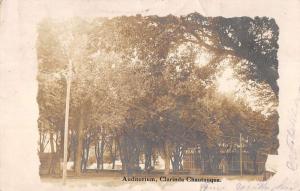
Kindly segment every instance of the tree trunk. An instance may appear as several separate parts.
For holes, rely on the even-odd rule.
[[[89,156],[89,149],[90,149],[88,144],[87,150],[86,161],[85,166],[85,170],[86,170],[88,162]]]
[[[152,154],[152,169],[155,170],[155,166],[157,162],[157,157],[158,159],[157,153],[153,151]]]
[[[49,170],[49,174],[54,174],[55,172],[55,163],[54,148],[54,143],[53,132],[50,132],[50,147],[51,151],[50,149],[51,155],[51,161]]]
[[[52,131],[50,134],[50,143],[51,153],[54,153],[54,136],[53,138],[54,135]]]
[[[164,173],[165,175],[169,175],[170,173],[170,158],[171,160],[170,153],[170,148],[169,150],[170,145],[169,141],[166,141],[164,145],[165,159],[165,168]]]
[[[79,125],[77,131],[77,143],[76,147],[75,164],[75,175],[80,175],[81,173],[81,162],[82,156],[83,144],[82,146],[83,140],[83,130],[85,125],[84,123],[83,108],[81,108],[80,111]]]
[[[124,136],[121,136],[118,140],[117,144],[118,143],[119,150],[119,154],[122,165],[122,171],[126,173],[127,168],[127,164],[126,153],[125,148],[124,144],[125,146]]]
[[[112,169],[116,168],[115,167],[116,156],[117,150],[117,144],[115,140],[114,138],[110,146],[110,153],[112,165]]]
[[[82,165],[82,169],[84,169],[81,171],[86,172],[87,168],[87,165],[89,156],[89,152],[90,140],[89,141],[90,137],[89,139],[88,135],[84,141],[83,151],[82,162],[81,161]]]
[[[96,172],[99,172],[100,166],[100,151],[99,140],[97,140],[95,146],[95,154],[96,158],[97,168]]]
[[[75,143],[74,136],[74,131],[71,131],[71,133],[68,149],[67,161],[70,161],[70,159],[73,151],[73,154],[75,149],[76,151],[76,148],[74,148],[74,144],[75,146],[74,141]],[[73,157],[74,159],[74,154]]]
[[[101,170],[103,170],[103,160],[104,152],[105,144],[104,135],[101,135],[101,140],[97,139],[95,146],[95,151],[97,166],[97,172],[99,172],[101,166]]]
[[[44,153],[45,145],[45,134],[41,132],[39,133],[40,135],[40,139],[39,144],[40,148],[39,151],[40,153]]]
[[[258,172],[258,168],[256,158],[257,160],[256,154],[256,152],[253,157],[253,162],[254,174],[257,174]]]
[[[115,164],[117,152],[117,145],[115,141],[114,145],[114,149],[112,163],[112,169],[115,169]]]
[[[151,161],[152,157],[152,144],[149,142],[147,142],[145,146],[145,169],[148,173],[152,168],[152,159]]]
[[[104,149],[105,143],[103,139],[104,139],[102,136],[102,139],[101,144],[102,142],[101,147],[101,154],[100,152],[101,156],[101,170],[105,169],[104,168]]]
[[[178,145],[174,148],[176,149],[172,152],[172,156],[171,159],[173,172],[176,172],[183,169],[182,161],[183,155],[183,147],[179,145]]]

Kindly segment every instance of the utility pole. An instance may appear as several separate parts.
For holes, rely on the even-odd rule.
[[[63,184],[67,183],[66,182],[67,172],[67,157],[68,151],[67,153],[68,147],[68,133],[69,119],[69,115],[70,97],[71,84],[72,66],[72,62],[69,58],[68,68],[68,72],[66,77],[67,81],[67,85],[66,100],[65,111],[64,136],[64,145],[63,162],[63,177],[62,175],[63,180]]]
[[[243,174],[243,157],[242,142],[242,135],[240,132],[240,176],[244,175]]]

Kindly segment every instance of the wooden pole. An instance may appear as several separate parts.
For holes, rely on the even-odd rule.
[[[70,99],[71,81],[72,63],[70,59],[69,61],[68,68],[67,81],[67,85],[66,100],[65,111],[64,136],[64,146],[63,163],[63,174],[62,179],[63,177],[63,181],[64,185],[66,183],[67,171],[67,166],[68,142],[68,135],[69,117],[69,113]]]
[[[243,153],[242,148],[242,135],[240,132],[240,176],[244,175],[243,174],[243,156],[241,155],[243,155],[242,151]]]

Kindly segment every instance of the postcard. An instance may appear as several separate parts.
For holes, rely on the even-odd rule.
[[[234,190],[238,191],[255,190],[290,191],[299,189],[299,157],[300,59],[300,22],[300,1],[248,1],[228,0],[199,1],[157,0],[96,1],[88,0],[34,1],[2,0],[1,5],[0,32],[1,36],[1,94],[0,190],[199,190]]]

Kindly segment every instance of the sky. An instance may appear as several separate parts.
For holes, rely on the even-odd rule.
[[[252,80],[244,81],[240,81],[242,73],[238,74],[237,71],[242,70],[248,67],[251,63],[247,62],[246,60],[242,60],[235,64],[231,58],[227,57],[222,60],[218,65],[218,71],[216,75],[216,79],[215,84],[219,93],[229,98],[235,99],[235,100],[239,99],[244,101],[254,110],[260,112],[267,117],[274,112],[277,108],[277,104],[275,100],[275,93],[269,93],[273,91],[267,83],[263,82],[256,82]],[[204,48],[199,47],[191,43],[183,43],[177,47],[174,51],[169,54],[170,57],[176,58],[175,54],[180,57],[181,56],[191,54],[191,50],[196,51],[196,54],[194,62],[198,67],[202,67],[207,65],[212,58],[212,55]]]

